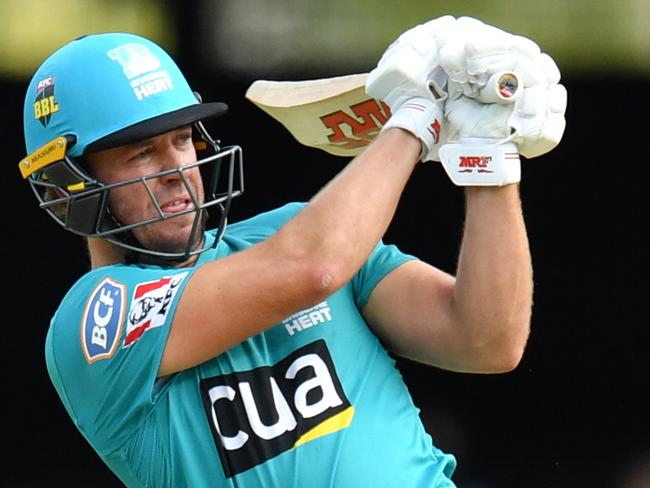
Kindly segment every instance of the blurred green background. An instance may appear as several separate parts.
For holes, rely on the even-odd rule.
[[[625,76],[650,77],[650,2],[646,0],[518,0],[404,0],[397,2],[386,0],[322,0],[318,1],[282,0],[199,0],[182,2],[181,9],[192,10],[193,22],[182,34],[176,30],[175,12],[170,1],[140,0],[0,0],[0,77],[19,79],[29,76],[44,57],[76,36],[90,32],[124,30],[142,34],[162,44],[172,52],[176,49],[179,35],[191,36],[202,46],[205,65],[228,68],[231,72],[284,76],[289,73],[311,71],[343,74],[352,71],[369,69],[387,45],[408,27],[447,13],[457,16],[468,15],[536,40],[543,50],[555,58],[563,74],[570,76]]]

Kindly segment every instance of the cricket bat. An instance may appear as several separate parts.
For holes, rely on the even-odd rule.
[[[337,156],[353,157],[360,153],[377,135],[390,116],[390,108],[383,102],[369,97],[365,92],[365,84],[369,73],[362,73],[327,78],[297,81],[255,80],[246,91],[245,97],[284,126],[298,142],[306,146],[317,148]]]
[[[279,122],[303,145],[321,149],[336,156],[353,157],[360,153],[373,140],[390,117],[391,113],[389,106],[383,101],[375,99],[366,94],[366,83],[370,73],[362,73],[327,78],[297,81],[284,81],[258,80],[252,83],[245,93],[246,98]],[[477,100],[484,103],[512,103],[518,99],[524,87],[515,73],[503,71],[493,74],[483,89],[478,93]]]

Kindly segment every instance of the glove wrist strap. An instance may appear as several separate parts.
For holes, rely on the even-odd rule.
[[[454,184],[458,186],[502,186],[521,181],[520,159],[517,147],[514,143],[500,143],[500,141],[485,139],[465,139],[457,143],[444,144],[439,151],[441,162],[447,174]]]
[[[422,149],[419,160],[423,160],[428,153],[440,139],[441,121],[443,117],[442,108],[435,102],[431,100],[419,97],[414,97],[406,101],[401,105],[397,109],[382,128],[382,131],[397,127],[407,130],[417,137],[421,141]]]

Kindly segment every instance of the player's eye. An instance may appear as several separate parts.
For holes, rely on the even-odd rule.
[[[192,131],[190,130],[186,130],[188,131],[183,131],[178,133],[175,138],[176,144],[180,146],[182,146],[187,145],[192,143]]]
[[[151,146],[147,146],[140,149],[135,156],[137,158],[144,158],[148,156],[153,153],[153,149]]]

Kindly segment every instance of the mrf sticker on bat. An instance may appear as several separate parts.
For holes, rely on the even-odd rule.
[[[120,340],[126,307],[125,303],[126,287],[122,284],[106,277],[92,292],[87,302],[81,323],[81,343],[84,355],[88,363],[112,357]]]

